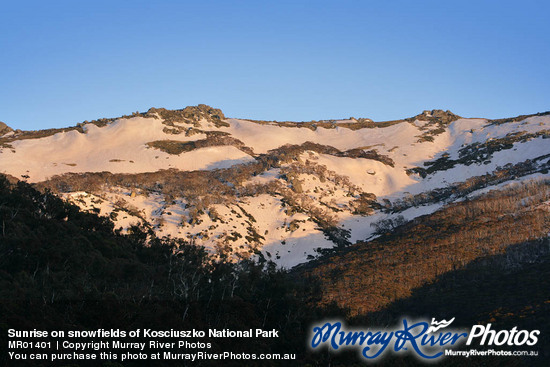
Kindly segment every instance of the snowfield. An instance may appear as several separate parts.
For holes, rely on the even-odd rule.
[[[336,120],[330,128],[286,126],[235,119],[224,120],[229,126],[217,126],[201,118],[194,126],[192,135],[188,122],[173,122],[169,125],[159,118],[141,116],[116,120],[102,127],[85,123],[83,133],[76,130],[60,132],[46,137],[17,139],[17,134],[10,132],[0,138],[0,172],[37,183],[68,173],[109,172],[116,174],[132,174],[171,169],[182,171],[212,171],[237,168],[261,161],[263,156],[287,145],[300,145],[308,142],[335,148],[341,152],[303,150],[291,159],[281,156],[280,161],[260,172],[255,172],[236,187],[256,187],[259,192],[211,202],[204,207],[197,207],[197,198],[168,197],[161,191],[155,192],[129,187],[105,186],[101,190],[64,192],[62,196],[83,208],[111,217],[119,229],[126,230],[130,225],[141,223],[154,229],[158,236],[181,237],[219,253],[227,253],[236,258],[254,256],[258,252],[287,269],[316,256],[316,249],[335,247],[335,236],[349,243],[366,240],[374,236],[373,223],[400,215],[407,220],[434,212],[450,201],[462,199],[457,197],[415,206],[393,213],[387,208],[393,202],[440,189],[478,177],[491,175],[505,167],[519,167],[527,161],[536,165],[521,175],[510,173],[508,181],[470,191],[469,196],[528,178],[548,178],[549,143],[550,115],[537,115],[496,124],[486,119],[459,118],[449,123],[439,123],[426,114],[382,127],[348,128],[349,123],[358,124],[357,120]],[[437,170],[423,177],[410,169],[429,167],[437,159],[460,162]],[[148,142],[169,141],[186,147],[179,154],[151,147]],[[471,162],[462,161],[465,148],[492,149],[489,154]],[[351,149],[377,153],[385,159],[366,158],[345,155]],[[198,146],[184,145],[194,141]]]

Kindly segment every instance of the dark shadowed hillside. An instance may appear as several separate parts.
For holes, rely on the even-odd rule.
[[[340,306],[348,308],[355,315],[380,310],[393,301],[410,296],[413,290],[435,280],[438,276],[463,267],[474,260],[485,256],[505,253],[508,247],[527,241],[546,237],[550,228],[550,214],[548,202],[550,194],[548,181],[536,181],[515,186],[502,191],[494,191],[475,199],[463,201],[447,206],[431,215],[418,218],[406,224],[393,228],[390,223],[378,224],[382,236],[369,242],[359,243],[303,266],[302,272],[323,282],[323,303],[337,302]],[[539,249],[527,247],[521,252],[516,252],[517,259],[507,258],[511,266],[525,256],[537,258]]]
[[[191,329],[206,330],[210,328],[241,330],[252,328],[274,328],[280,331],[281,337],[271,339],[251,339],[244,345],[237,339],[203,340],[213,343],[212,351],[240,351],[298,353],[298,359],[294,365],[302,365],[312,358],[319,359],[323,356],[308,356],[303,347],[303,336],[310,320],[323,317],[321,311],[307,305],[303,289],[285,273],[266,263],[213,261],[203,248],[189,245],[181,241],[161,240],[139,228],[133,228],[130,234],[123,235],[113,232],[113,224],[106,218],[83,212],[53,195],[37,191],[24,182],[11,184],[0,175],[0,311],[2,318],[0,325],[1,344],[5,349],[7,329],[86,330],[120,328]],[[6,359],[8,353],[2,353],[2,365],[12,365]],[[135,362],[120,364],[125,366],[144,365]],[[83,362],[72,365],[98,365],[91,362]],[[37,366],[31,361],[17,365]]]

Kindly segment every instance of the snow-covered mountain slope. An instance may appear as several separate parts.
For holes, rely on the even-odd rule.
[[[81,123],[72,128],[22,132],[4,127],[0,135],[0,171],[53,190],[82,207],[110,216],[122,230],[139,223],[151,227],[158,235],[187,238],[220,254],[246,257],[258,251],[286,267],[291,267],[316,255],[316,249],[342,246],[371,237],[382,220],[406,220],[432,212],[446,203],[508,181],[548,175],[550,155],[550,113],[501,120],[467,119],[440,110],[428,111],[409,119],[376,123],[366,119],[302,122],[273,122],[226,118],[221,111],[204,105],[174,111],[156,109],[122,118]]]

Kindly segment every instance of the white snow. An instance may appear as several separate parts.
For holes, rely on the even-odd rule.
[[[102,128],[87,123],[85,135],[76,131],[62,132],[45,138],[20,140],[12,143],[15,153],[5,148],[0,156],[0,172],[8,173],[18,177],[25,175],[30,176],[29,182],[42,181],[52,176],[70,172],[95,172],[108,171],[114,173],[129,173],[152,172],[162,169],[175,168],[182,170],[197,170],[223,168],[253,160],[249,155],[232,146],[208,147],[176,155],[172,155],[147,146],[147,142],[162,140],[192,141],[205,138],[206,134],[196,134],[188,138],[183,134],[175,135],[163,133],[164,126],[159,119],[137,117],[129,119],[120,119]]]
[[[307,160],[341,176],[347,176],[352,184],[382,199],[392,200],[442,187],[490,172],[509,163],[514,164],[550,153],[549,141],[541,137],[522,143],[515,143],[512,149],[495,152],[487,164],[458,165],[451,169],[434,173],[423,179],[416,175],[407,175],[406,170],[447,154],[452,159],[458,158],[459,150],[466,145],[504,137],[508,134],[520,132],[532,133],[550,128],[550,116],[534,116],[518,122],[490,125],[486,119],[460,119],[451,123],[443,133],[433,136],[434,140],[419,142],[421,136],[434,127],[427,121],[402,122],[388,127],[352,130],[338,125],[356,120],[336,120],[333,128],[316,128],[283,127],[272,124],[261,124],[239,119],[228,119],[229,127],[218,128],[203,121],[200,129],[226,132],[260,154],[287,144],[302,144],[308,141],[346,151],[352,149],[376,150],[379,154],[386,155],[394,161],[394,167],[372,159],[342,157],[305,151],[295,164],[304,164]],[[250,256],[257,246],[245,236],[260,235],[262,252],[282,267],[291,267],[308,260],[308,256],[315,256],[317,248],[330,248],[334,246],[307,214],[287,211],[279,196],[263,194],[252,197],[238,198],[237,202],[210,205],[199,218],[199,223],[190,224],[190,211],[184,198],[176,198],[168,204],[159,192],[131,192],[126,188],[110,187],[97,196],[82,191],[65,194],[66,198],[87,210],[94,210],[101,215],[116,213],[114,220],[117,228],[127,229],[130,225],[145,221],[153,226],[158,235],[184,238],[207,247],[214,252],[227,250],[241,256]],[[38,139],[17,140],[11,143],[15,152],[8,148],[0,149],[0,171],[19,177],[28,174],[30,183],[68,172],[85,172],[140,173],[172,168],[183,170],[211,170],[254,161],[253,157],[232,146],[214,146],[174,155],[146,146],[148,142],[159,140],[191,141],[207,138],[201,133],[187,137],[183,134],[166,134],[161,119],[135,117],[128,119],[120,119],[102,128],[87,123],[85,133],[70,131]],[[374,232],[372,223],[402,214],[407,220],[437,211],[444,203],[410,208],[401,213],[389,215],[378,212],[366,217],[352,214],[353,198],[346,189],[337,186],[329,180],[323,181],[311,174],[298,174],[303,189],[302,204],[313,205],[328,212],[337,219],[338,226],[351,231],[351,242],[371,238]],[[272,169],[249,179],[245,184],[265,184],[277,180],[286,185],[279,177],[282,167]],[[505,184],[476,191],[474,195]],[[222,220],[217,220],[210,210],[215,210]]]

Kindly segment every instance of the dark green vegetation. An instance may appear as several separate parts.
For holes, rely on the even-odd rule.
[[[315,303],[315,299],[306,299],[304,288],[286,273],[277,270],[269,263],[213,261],[203,249],[180,241],[161,240],[139,228],[133,228],[127,236],[113,231],[113,224],[106,218],[82,212],[47,192],[43,193],[22,182],[11,184],[0,175],[0,312],[2,319],[0,325],[1,345],[6,348],[7,329],[86,330],[119,328],[126,330],[149,327],[158,330],[206,330],[210,328],[240,330],[259,328],[280,330],[280,338],[266,339],[223,339],[203,340],[214,343],[211,352],[235,351],[262,353],[297,353],[299,359],[294,365],[303,365],[324,355],[307,355],[305,345],[306,329],[311,321],[326,318],[318,309],[307,304]],[[2,366],[7,364],[7,353],[2,352]],[[144,362],[120,364],[126,366],[142,366]]]

